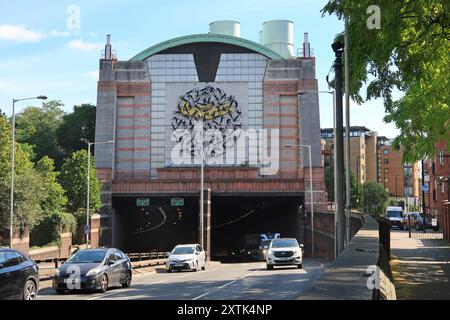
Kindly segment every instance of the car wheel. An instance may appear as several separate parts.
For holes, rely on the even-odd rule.
[[[301,265],[300,263],[298,266],[298,269],[302,269],[303,267],[302,263]]]
[[[193,271],[196,272],[198,271],[198,260],[195,265],[195,267]]]
[[[35,300],[37,296],[37,290],[35,282],[32,280],[27,280],[24,287],[23,294],[23,300]]]
[[[273,265],[267,265],[267,270],[273,270],[274,266],[273,268]]]
[[[129,272],[127,272],[126,278],[126,282],[122,284],[123,289],[124,288],[127,288],[131,286],[132,275],[130,270]]]
[[[171,273],[172,271],[170,268],[166,270],[168,272],[166,273]]]
[[[105,293],[108,289],[108,278],[106,274],[103,274],[102,278],[101,279],[101,283],[100,292]]]
[[[206,269],[206,262],[205,260],[203,267],[202,265],[202,270],[205,271]]]

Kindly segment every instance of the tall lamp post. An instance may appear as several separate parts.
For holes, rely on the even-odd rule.
[[[15,105],[17,102],[29,100],[46,100],[47,96],[41,95],[39,96],[27,98],[13,99],[12,110],[12,135],[11,158],[11,179],[10,184],[11,182],[10,193],[10,242],[9,247],[12,248],[13,236],[13,228],[14,222],[13,224],[14,210],[14,187],[15,155]]]
[[[91,153],[91,147],[92,145],[103,144],[113,143],[116,141],[95,142],[89,142],[88,140],[84,139],[82,140],[87,143],[88,147],[88,151],[87,170],[87,193],[86,197],[87,201],[86,208],[86,225],[85,229],[86,239],[86,249],[88,249],[89,245],[89,241],[90,223],[89,219],[90,219],[90,175]]]
[[[332,48],[335,54],[335,60],[333,66],[335,70],[335,98],[336,102],[335,111],[335,149],[336,165],[335,169],[336,179],[336,210],[338,222],[338,255],[344,248],[344,242],[346,231],[346,220],[344,204],[344,192],[345,184],[343,172],[344,172],[344,152],[343,129],[343,89],[342,91],[343,77],[342,62],[341,60],[344,49],[344,44],[338,41],[332,44]]]
[[[300,147],[308,148],[309,156],[309,165],[310,185],[310,193],[311,213],[311,229],[312,253],[312,257],[314,257],[314,204],[313,200],[314,200],[313,196],[313,192],[312,171],[312,149],[311,145],[297,145],[289,144],[284,146],[287,148],[291,148],[293,147],[302,148]]]

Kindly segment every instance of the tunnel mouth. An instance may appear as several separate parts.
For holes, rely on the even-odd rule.
[[[297,196],[288,197],[284,196],[227,196],[213,195],[212,199],[211,232],[211,259],[224,262],[263,261],[263,246],[261,240],[261,234],[272,234],[279,233],[281,237],[295,238],[302,244],[302,225],[301,221],[303,197]]]
[[[144,196],[140,197],[119,197],[113,198],[114,215],[113,222],[114,235],[113,242],[113,246],[119,248],[128,253],[136,253],[157,251],[158,252],[170,252],[177,244],[189,244],[198,242],[199,214],[199,200],[198,196]],[[148,198],[148,206],[146,201]]]
[[[262,250],[261,234],[278,234],[282,237],[296,238],[299,243],[303,243],[303,196],[291,196],[269,195],[260,196],[250,195],[218,195],[213,194],[211,200],[211,218],[210,222],[211,248],[208,250],[211,260],[225,262],[263,261]],[[169,252],[177,245],[199,243],[199,195],[179,196],[166,196],[113,197],[113,246],[128,253]]]

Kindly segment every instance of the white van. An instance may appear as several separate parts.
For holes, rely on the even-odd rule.
[[[404,228],[403,223],[404,225],[403,212],[403,208],[398,206],[388,206],[386,210],[386,218],[390,219],[391,227],[396,227],[402,229]]]

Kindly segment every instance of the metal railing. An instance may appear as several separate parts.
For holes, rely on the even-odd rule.
[[[163,259],[167,258],[170,254],[170,252],[141,252],[137,253],[127,253],[127,256],[131,259],[129,260],[136,261],[148,260],[159,259]]]

